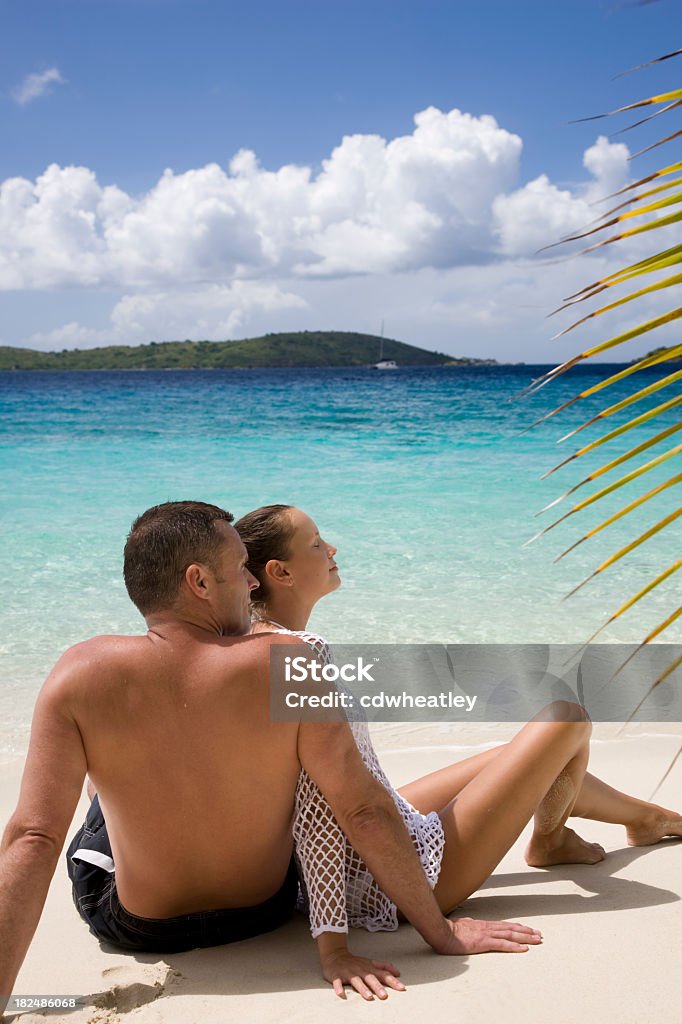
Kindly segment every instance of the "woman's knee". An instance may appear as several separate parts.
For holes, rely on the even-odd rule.
[[[592,724],[588,713],[584,706],[578,703],[565,700],[558,700],[550,703],[543,708],[535,718],[539,721],[545,721],[576,724],[582,724],[589,735],[592,730]]]

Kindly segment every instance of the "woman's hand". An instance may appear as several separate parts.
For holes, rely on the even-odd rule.
[[[344,985],[350,985],[365,999],[369,1001],[376,997],[386,999],[388,995],[386,988],[404,992],[405,986],[398,978],[401,972],[391,963],[354,955],[347,948],[346,934],[326,932],[319,935],[317,939],[318,948],[323,976],[332,985],[338,997],[345,999]]]
[[[538,944],[542,942],[542,936],[540,932],[522,924],[513,922],[484,921],[467,918],[447,919],[449,927],[449,934],[442,943],[438,943],[437,952],[446,955],[464,955],[488,952],[527,952],[529,944]]]
[[[344,985],[350,985],[366,1000],[371,1001],[375,997],[385,1000],[388,996],[387,988],[404,992],[405,986],[398,978],[400,972],[392,963],[374,960],[352,954],[346,947],[328,953],[321,957],[322,972],[326,980],[332,985],[337,996],[346,999]]]

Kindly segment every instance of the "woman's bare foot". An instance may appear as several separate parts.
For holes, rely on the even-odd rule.
[[[643,816],[641,822],[627,827],[627,838],[629,846],[640,846],[653,845],[666,837],[682,837],[682,816],[672,811],[654,805],[648,813]]]
[[[605,858],[606,854],[605,850],[598,843],[589,843],[576,834],[573,830],[564,826],[556,835],[546,836],[534,834],[525,852],[525,858],[530,867],[546,867],[559,864],[573,863],[594,864],[599,862]]]

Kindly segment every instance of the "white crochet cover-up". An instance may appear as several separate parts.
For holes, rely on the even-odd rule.
[[[325,932],[346,933],[349,925],[372,932],[397,930],[399,922],[396,905],[380,890],[375,880],[338,825],[329,805],[317,786],[306,772],[301,772],[296,790],[293,830],[295,850],[302,890],[302,909],[308,909],[311,931],[314,938]],[[434,887],[439,875],[444,845],[443,827],[437,812],[422,815],[392,787],[381,767],[371,741],[367,720],[357,719],[349,722],[356,744],[366,767],[391,795],[412,839],[430,887]],[[325,640],[316,634],[279,628],[277,632],[290,634],[303,640],[313,648],[319,660],[326,665],[334,660]]]

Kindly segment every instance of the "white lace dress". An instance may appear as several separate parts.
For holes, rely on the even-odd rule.
[[[303,894],[303,909],[307,909],[313,938],[324,932],[347,932],[349,926],[374,931],[398,929],[397,906],[383,893],[337,823],[329,804],[308,774],[301,771],[296,791],[293,831],[296,857]],[[372,744],[366,719],[350,721],[350,726],[359,751],[368,770],[390,793],[413,841],[429,884],[434,887],[438,878],[444,846],[444,832],[438,813],[421,814],[395,790],[382,770]],[[279,633],[290,633],[312,646],[322,664],[332,663],[332,655],[324,639],[310,632],[279,629]]]

